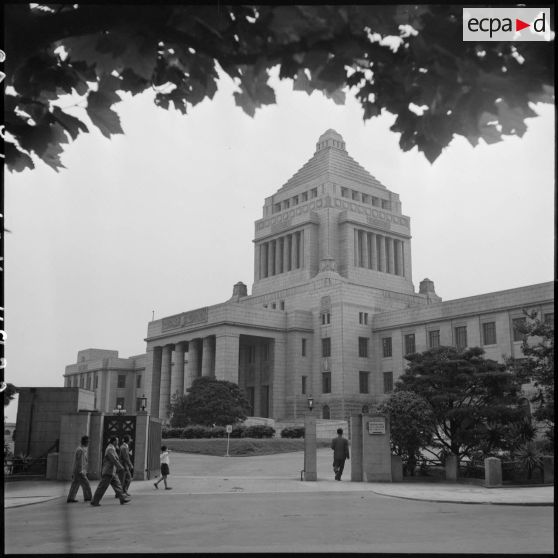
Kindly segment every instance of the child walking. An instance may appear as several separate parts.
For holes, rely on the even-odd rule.
[[[154,483],[154,487],[158,490],[158,485],[162,480],[164,483],[166,491],[172,489],[172,487],[167,486],[167,477],[170,473],[169,464],[169,452],[166,446],[162,446],[161,448],[160,463],[161,477],[158,481]]]

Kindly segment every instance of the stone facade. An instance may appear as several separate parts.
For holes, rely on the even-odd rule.
[[[306,412],[308,395],[312,394],[318,417],[344,421],[367,405],[370,409],[384,398],[405,368],[404,354],[411,349],[421,351],[434,344],[484,346],[488,357],[501,361],[505,355],[520,357],[520,343],[513,340],[513,320],[522,316],[522,309],[534,309],[553,320],[553,283],[547,283],[442,303],[430,279],[423,279],[416,293],[412,280],[410,217],[403,214],[398,194],[390,191],[348,155],[342,136],[330,129],[319,138],[314,156],[275,194],[265,199],[262,218],[255,222],[254,253],[254,278],[251,296],[243,283],[234,284],[232,297],[227,302],[182,312],[148,323],[146,355],[119,360],[116,351],[79,352],[78,363],[66,368],[66,382],[74,382],[85,374],[100,373],[107,377],[97,395],[97,405],[105,411],[115,403],[114,373],[142,374],[142,393],[148,398],[148,408],[153,415],[166,420],[172,395],[185,393],[196,377],[210,376],[238,383],[250,400],[252,415],[289,421],[301,419]],[[132,390],[125,395],[128,407],[139,392]]]

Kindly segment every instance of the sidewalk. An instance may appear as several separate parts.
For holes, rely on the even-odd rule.
[[[453,483],[416,482],[408,483],[366,483],[350,481],[350,460],[346,465],[344,477],[341,482],[334,481],[331,469],[331,450],[321,448],[318,452],[318,482],[305,482],[300,480],[303,458],[303,452],[249,457],[220,457],[191,454],[171,453],[171,473],[168,484],[174,489],[168,492],[170,496],[181,494],[246,494],[269,493],[372,492],[383,496],[407,499],[454,503],[538,506],[552,506],[554,502],[554,486],[487,488],[477,485]],[[5,509],[39,503],[59,498],[66,498],[70,482],[42,481],[19,481],[5,484]],[[152,481],[134,481],[130,489],[132,496],[136,498],[155,491]],[[96,488],[98,481],[92,481],[92,490]],[[77,497],[82,501],[81,489]],[[159,490],[165,490],[161,482]]]

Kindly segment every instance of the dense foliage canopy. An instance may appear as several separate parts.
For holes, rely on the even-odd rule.
[[[246,419],[250,406],[237,384],[209,377],[202,377],[194,380],[186,395],[174,397],[170,407],[170,422],[172,427],[184,427],[192,424],[209,426],[213,425],[224,426]]]
[[[396,384],[396,391],[411,391],[420,396],[430,404],[434,419],[433,446],[440,448],[442,452],[455,454],[459,458],[479,450],[486,454],[499,450],[508,450],[515,446],[519,435],[526,429],[524,411],[519,403],[521,396],[521,383],[516,375],[504,365],[483,357],[484,350],[478,347],[459,350],[453,347],[441,347],[406,356],[409,366]]]
[[[475,147],[481,138],[488,143],[500,141],[505,134],[521,135],[526,131],[525,119],[536,115],[531,102],[553,102],[553,45],[545,42],[462,42],[462,6],[443,5],[275,5],[253,6],[136,4],[9,4],[4,7],[6,64],[5,151],[8,168],[17,171],[33,167],[32,153],[56,170],[62,167],[62,146],[90,129],[80,113],[63,105],[71,95],[84,108],[91,122],[107,137],[123,132],[115,107],[124,91],[135,95],[151,88],[156,104],[164,109],[173,106],[182,113],[207,98],[211,99],[217,91],[219,67],[236,82],[235,103],[252,116],[258,108],[276,102],[274,90],[268,82],[271,68],[278,67],[280,79],[292,79],[294,89],[307,92],[319,91],[341,104],[348,90],[360,101],[365,120],[386,111],[398,115],[391,129],[400,134],[400,146],[405,152],[416,146],[432,163],[456,134],[464,136]]]

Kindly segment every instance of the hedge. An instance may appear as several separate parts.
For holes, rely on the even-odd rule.
[[[281,432],[280,436],[283,438],[304,438],[305,434],[305,427],[301,426],[296,426],[294,427],[285,427]]]
[[[162,438],[181,438],[190,439],[227,438],[226,428],[222,426],[211,427],[198,425],[192,425],[181,428],[177,428],[163,427],[162,432]],[[276,430],[271,427],[263,425],[256,425],[247,427],[243,425],[234,425],[231,434],[231,438],[272,438]]]

